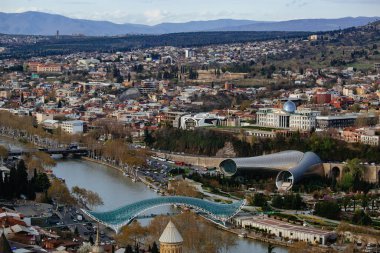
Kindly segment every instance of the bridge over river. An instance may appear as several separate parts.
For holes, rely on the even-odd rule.
[[[71,154],[73,155],[80,156],[84,156],[88,154],[88,150],[84,148],[71,149],[69,148],[50,148],[52,149],[44,148],[40,148],[38,149],[31,149],[9,150],[8,152],[8,156],[18,156],[39,152],[44,152],[51,155],[60,155],[67,156]]]

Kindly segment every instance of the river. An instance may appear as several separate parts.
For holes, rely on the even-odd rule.
[[[57,159],[57,165],[52,169],[56,176],[65,180],[68,187],[79,186],[97,192],[103,200],[104,205],[97,207],[95,211],[107,211],[128,204],[145,199],[157,197],[159,196],[142,183],[133,183],[130,178],[125,177],[122,173],[114,169],[95,163],[79,159]],[[240,253],[263,253],[267,252],[267,245],[253,240],[237,238],[237,245],[230,249],[229,252]],[[22,148],[21,144],[6,139],[0,138],[0,145],[6,143],[13,148]],[[154,210],[154,213],[165,213],[174,211],[167,207],[162,207]],[[273,250],[277,253],[286,253],[288,249],[280,248]],[[141,220],[143,224],[148,221]],[[151,214],[152,210],[148,212]],[[232,234],[230,236],[237,236]]]

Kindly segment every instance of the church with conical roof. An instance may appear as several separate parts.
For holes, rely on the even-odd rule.
[[[182,253],[183,238],[177,229],[172,221],[169,221],[159,240],[160,244],[160,253]]]

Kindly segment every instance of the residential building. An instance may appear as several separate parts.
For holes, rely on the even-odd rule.
[[[71,134],[76,134],[83,133],[84,125],[83,121],[77,120],[73,120],[75,121],[65,121],[60,124],[60,126],[62,129],[64,131]]]

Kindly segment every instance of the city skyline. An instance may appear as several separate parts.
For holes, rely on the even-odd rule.
[[[136,2],[117,0],[111,0],[111,4],[104,4],[104,1],[98,0],[91,1],[85,0],[64,0],[59,2],[48,0],[21,0],[16,2],[9,0],[3,0],[0,12],[17,13],[29,11],[37,11],[58,14],[73,18],[110,21],[116,23],[133,23],[153,25],[165,22],[184,22],[198,20],[231,19],[245,19],[261,21],[279,21],[297,19],[326,18],[333,18],[365,16],[377,16],[380,10],[379,3],[375,0],[366,0],[362,1],[324,0],[315,1],[307,0],[290,0],[284,1],[280,0],[258,1],[239,0],[225,1],[202,1],[198,0],[190,1],[181,1],[180,6],[175,0],[144,0]]]

